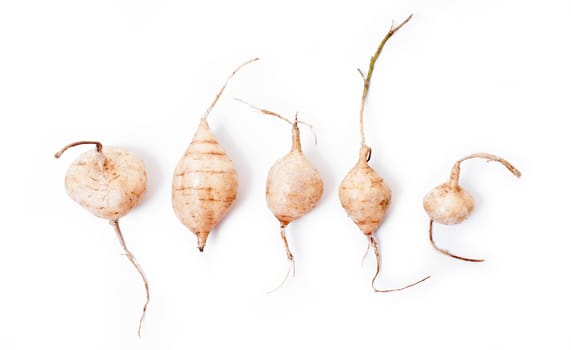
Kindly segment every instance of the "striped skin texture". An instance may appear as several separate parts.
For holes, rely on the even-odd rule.
[[[342,205],[346,212],[365,235],[372,235],[378,228],[383,220],[391,200],[391,191],[382,178],[368,165],[367,160],[370,153],[370,148],[362,144],[358,162],[349,172],[342,181],[339,190],[339,197]]]
[[[208,236],[211,231],[225,216],[236,199],[238,186],[237,173],[231,161],[213,135],[205,119],[201,119],[199,127],[185,153],[178,163],[173,177],[172,192],[172,205],[178,219],[191,231],[197,235],[199,251],[203,251]]]
[[[72,199],[98,217],[111,220],[116,220],[125,215],[139,203],[147,187],[147,176],[143,161],[133,154],[125,150],[112,147],[103,147],[101,154],[95,150],[84,152],[69,166],[65,179],[65,187],[68,194]]]
[[[290,152],[276,162],[270,170],[267,178],[266,189],[266,199],[269,208],[283,227],[287,226],[289,223],[303,216],[315,207],[321,198],[323,191],[323,183],[320,175],[317,170],[302,153],[299,136],[299,130],[296,123],[292,130],[292,147]]]

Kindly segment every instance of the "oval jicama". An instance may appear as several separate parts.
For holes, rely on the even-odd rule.
[[[310,212],[319,202],[323,193],[323,182],[318,170],[307,158],[302,151],[298,124],[310,125],[297,119],[297,113],[292,121],[274,112],[256,107],[244,101],[239,100],[254,109],[264,114],[274,116],[287,122],[292,126],[292,145],[290,151],[284,156],[275,162],[269,171],[266,183],[266,200],[268,207],[280,224],[280,232],[284,245],[287,257],[290,262],[290,268],[284,279],[278,288],[285,282],[291,270],[295,273],[295,259],[289,247],[285,230],[289,224]]]
[[[474,207],[473,199],[469,192],[458,185],[460,170],[460,165],[463,161],[474,158],[480,158],[501,163],[512,173],[517,177],[521,176],[520,171],[504,159],[488,153],[475,153],[462,158],[455,163],[452,168],[449,181],[437,186],[424,197],[423,204],[425,210],[430,217],[429,226],[429,238],[432,245],[436,250],[444,254],[457,259],[472,262],[483,262],[484,259],[467,258],[453,254],[448,251],[437,246],[433,238],[433,222],[435,221],[440,224],[449,225],[459,224],[468,218]]]
[[[243,67],[250,63],[259,60],[255,58],[242,64],[232,72],[201,119],[197,130],[190,144],[178,163],[174,172],[172,186],[172,206],[177,217],[187,228],[197,236],[199,252],[203,251],[209,234],[214,228],[226,215],[237,197],[238,185],[237,172],[232,162],[211,131],[207,122],[207,118],[232,77]]]
[[[119,220],[138,205],[147,188],[147,175],[143,161],[131,152],[116,147],[103,147],[101,143],[96,141],[80,141],[69,144],[54,155],[57,159],[69,148],[86,144],[94,144],[96,149],[81,154],[69,167],[65,177],[65,190],[72,199],[96,216],[108,220],[113,227],[124,253],[140,275],[143,281],[146,292],[146,300],[139,322],[138,333],[140,337],[142,325],[150,299],[149,286],[145,274],[133,255],[127,247],[119,225]]]
[[[381,177],[368,165],[371,155],[371,148],[366,144],[364,131],[363,118],[365,104],[375,63],[388,39],[411,19],[412,15],[397,26],[392,25],[389,31],[382,40],[370,61],[367,77],[359,70],[363,80],[363,91],[360,109],[360,122],[361,146],[357,163],[348,173],[341,182],[339,189],[339,198],[342,206],[353,221],[368,239],[368,248],[373,247],[376,258],[377,266],[376,272],[371,282],[374,292],[390,292],[405,289],[415,285],[429,278],[430,276],[416,282],[400,288],[380,290],[375,287],[375,281],[380,272],[381,262],[378,243],[374,235],[383,220],[391,202],[391,190]]]

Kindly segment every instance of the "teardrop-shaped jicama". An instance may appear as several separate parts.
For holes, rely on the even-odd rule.
[[[203,252],[208,236],[213,229],[225,216],[236,199],[238,188],[237,172],[231,160],[222,148],[211,131],[206,119],[221,95],[229,81],[242,67],[259,59],[255,58],[244,63],[233,71],[200,121],[199,127],[186,151],[178,163],[174,173],[172,187],[172,203],[175,214],[188,229],[197,235],[198,241],[198,249]]]
[[[286,118],[274,112],[256,107],[246,102],[239,100],[259,112],[279,118],[289,123],[292,127],[292,146],[288,153],[273,164],[268,174],[266,184],[266,201],[269,208],[280,224],[280,231],[290,265],[288,272],[280,286],[285,282],[291,269],[295,272],[295,260],[288,243],[285,232],[286,227],[292,222],[300,218],[309,212],[317,205],[323,194],[323,181],[318,171],[302,152],[298,123],[310,125],[297,119],[297,113],[293,122]]]
[[[69,166],[65,179],[65,187],[68,194],[72,199],[98,217],[109,220],[110,224],[114,227],[117,237],[126,256],[137,270],[143,280],[146,292],[146,300],[139,323],[138,332],[139,336],[150,298],[148,283],[145,274],[132,253],[128,250],[119,226],[119,219],[125,215],[139,203],[147,187],[147,178],[146,171],[143,161],[132,153],[119,148],[109,147],[104,148],[100,142],[92,141],[80,141],[68,145],[54,155],[58,159],[68,148],[85,144],[96,144],[96,149],[82,154]]]
[[[339,188],[339,198],[342,206],[350,217],[368,239],[368,248],[373,247],[376,256],[377,268],[371,283],[373,288],[377,292],[387,292],[401,290],[417,284],[429,278],[428,276],[419,281],[397,289],[379,290],[374,285],[376,279],[380,272],[381,260],[377,241],[374,234],[382,222],[391,201],[391,190],[384,181],[368,164],[371,154],[371,148],[365,142],[363,119],[363,114],[374,65],[388,39],[412,18],[412,14],[404,22],[397,26],[392,25],[389,31],[382,40],[375,53],[371,58],[367,77],[359,70],[363,79],[363,92],[361,100],[360,115],[361,146],[357,163],[349,172],[342,181]]]
[[[432,190],[424,197],[423,204],[425,210],[430,217],[429,228],[429,238],[432,245],[436,250],[444,254],[457,259],[472,262],[483,262],[485,259],[479,259],[467,258],[453,254],[448,251],[437,246],[433,238],[433,222],[435,221],[440,224],[449,225],[459,224],[468,218],[474,207],[473,199],[469,192],[458,185],[460,170],[460,165],[463,161],[474,158],[480,158],[501,163],[504,166],[517,177],[521,176],[521,172],[504,159],[488,153],[475,153],[462,158],[456,162],[452,168],[449,181],[438,186]]]
[[[237,172],[232,162],[214,137],[205,119],[201,119],[199,127],[185,154],[176,167],[173,183],[173,191],[172,195],[173,207],[180,221],[198,236],[198,250],[203,251],[208,236],[212,229],[219,223],[229,210],[236,198],[238,187]]]

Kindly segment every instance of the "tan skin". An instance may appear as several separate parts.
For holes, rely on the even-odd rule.
[[[459,185],[458,185],[460,173],[460,165],[463,161],[476,158],[486,159],[484,160],[498,162],[504,166],[515,176],[519,178],[521,176],[521,172],[504,159],[489,153],[475,153],[464,157],[455,162],[452,168],[449,180],[446,186],[452,191],[459,191],[460,189]],[[439,247],[436,244],[433,237],[433,227],[434,219],[431,218],[429,222],[429,239],[434,249],[450,257],[460,260],[470,262],[481,262],[486,261],[483,259],[467,258],[452,253],[445,249]]]
[[[290,249],[286,235],[285,229],[290,222],[280,222],[280,234],[283,242],[287,257],[290,262],[290,266],[285,276],[279,285],[267,293],[271,293],[279,289],[284,285],[288,278],[291,272],[295,278],[295,259],[293,254]],[[298,116],[297,112],[292,122],[290,119],[284,117],[277,113],[269,110],[260,108],[245,101],[240,99],[235,99],[238,101],[245,104],[254,110],[266,115],[272,116],[284,121],[289,124],[295,129],[297,130],[298,124],[302,124],[308,126],[313,133],[315,138],[315,142],[317,143],[317,138],[312,125],[302,121],[298,120]],[[299,137],[299,133],[295,133],[296,136],[293,142],[299,147],[300,143]]]
[[[368,70],[366,76],[359,68],[358,71],[363,79],[363,91],[361,101],[359,116],[361,140],[361,150],[366,150],[367,152],[366,161],[368,162],[371,157],[371,148],[366,144],[363,119],[366,101],[370,86],[374,66],[387,41],[400,29],[411,20],[412,16],[410,14],[403,22],[396,26],[392,24],[390,29],[380,43],[370,60]],[[416,285],[431,277],[428,276],[418,281],[400,288],[390,289],[377,289],[375,286],[375,282],[381,271],[381,257],[378,242],[372,231],[365,234],[369,242],[367,253],[370,247],[372,247],[375,254],[377,265],[376,271],[371,282],[374,291],[383,293],[403,290]]]
[[[141,332],[142,326],[150,299],[149,285],[144,272],[134,256],[127,247],[119,225],[118,219],[110,220],[110,222],[113,227],[125,255],[138,272],[143,281],[146,293],[146,301],[143,307],[143,310],[139,321],[138,332],[138,336],[141,337]],[[102,151],[103,147],[101,143],[96,141],[78,141],[65,146],[55,154],[55,158],[60,158],[64,152],[70,148],[81,145],[95,145],[97,152],[104,156]]]

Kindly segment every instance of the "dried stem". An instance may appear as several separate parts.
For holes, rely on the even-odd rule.
[[[376,279],[380,273],[381,265],[381,258],[377,240],[372,234],[368,235],[369,239],[369,244],[373,247],[376,258],[377,266],[376,272],[372,280],[371,284],[375,292],[387,293],[388,292],[400,291],[409,288],[418,284],[430,278],[432,276],[428,276],[418,281],[400,288],[390,289],[378,290],[374,285]]]
[[[287,118],[286,118],[275,112],[265,109],[260,108],[244,100],[237,98],[234,99],[263,114],[264,114],[276,117],[282,120],[295,127],[298,124],[302,124],[309,127],[313,134],[314,138],[315,144],[317,144],[317,135],[312,125],[304,121],[298,120],[298,113],[296,113],[293,122]]]
[[[291,272],[293,272],[292,276],[295,278],[295,261],[294,257],[289,248],[288,242],[286,236],[285,229],[286,225],[281,225],[280,228],[280,232],[285,248],[288,259],[290,263],[290,265],[286,274],[280,284],[276,287],[267,293],[272,293],[277,290],[281,288],[284,285],[288,278]]]
[[[63,153],[68,149],[79,145],[92,144],[96,145],[96,151],[100,153],[102,152],[102,147],[103,147],[101,143],[97,141],[77,141],[79,142],[74,142],[69,144],[65,146],[59,151],[54,154],[55,158],[60,158]]]
[[[202,119],[206,120],[206,119],[215,105],[222,94],[226,87],[229,82],[238,71],[245,66],[255,61],[259,60],[259,58],[255,58],[247,61],[238,66],[229,76],[211,104],[205,112],[202,118]]]
[[[477,259],[467,258],[450,253],[449,251],[441,248],[436,245],[433,239],[433,221],[435,221],[431,219],[429,225],[429,235],[430,241],[433,247],[438,251],[444,254],[453,258],[469,262],[483,262],[486,260],[482,259]]]
[[[371,57],[368,70],[366,77],[359,68],[358,71],[363,79],[364,83],[363,92],[361,100],[360,113],[360,123],[361,143],[365,145],[365,139],[363,121],[363,117],[365,105],[366,100],[369,89],[374,66],[382,50],[389,38],[403,26],[412,19],[412,14],[405,19],[402,23],[395,27],[393,22],[389,31],[382,40],[373,56]]]
[[[486,159],[489,161],[495,161],[500,163],[503,165],[518,178],[521,176],[521,172],[517,169],[511,164],[505,160],[501,158],[491,154],[487,153],[476,153],[464,157],[457,161],[454,165],[451,171],[449,184],[451,188],[457,188],[459,179],[460,171],[460,163],[463,161],[474,158],[481,158]]]
[[[123,250],[125,254],[132,264],[136,269],[140,275],[144,283],[145,288],[146,292],[146,301],[143,307],[142,314],[140,318],[138,330],[138,336],[141,337],[141,330],[142,326],[150,299],[149,287],[148,282],[144,273],[141,267],[136,260],[134,256],[127,247],[119,226],[118,220],[111,220],[110,223],[114,228],[118,239]]]
[[[237,98],[234,99],[238,101],[263,114],[264,114],[276,117],[284,121],[293,126],[295,123],[277,113],[273,112],[272,111],[260,108],[244,100]]]

